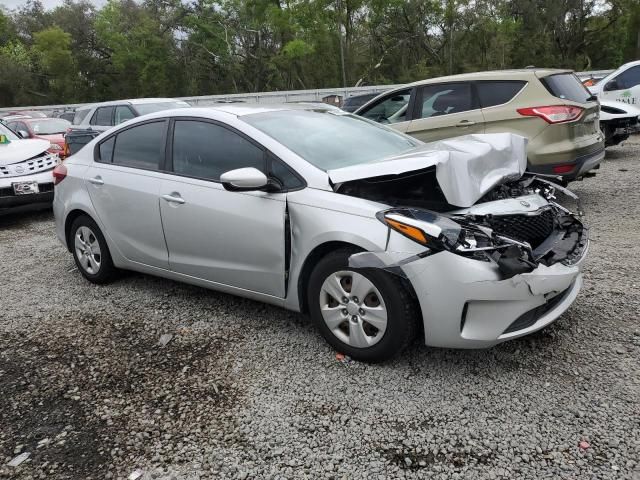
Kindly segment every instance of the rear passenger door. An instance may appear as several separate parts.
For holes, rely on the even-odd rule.
[[[87,172],[85,179],[92,203],[102,225],[104,234],[112,240],[120,253],[130,261],[164,269],[168,269],[168,254],[162,230],[159,205],[159,196],[161,181],[164,175],[159,170],[164,160],[168,120],[163,119],[143,123],[124,129],[100,142],[96,148],[94,162]]]
[[[525,132],[528,130],[525,126],[531,122],[531,117],[524,117],[517,112],[517,108],[532,106],[528,104],[522,104],[517,103],[517,98],[519,94],[525,87],[528,82],[519,80],[492,80],[488,81],[479,81],[475,82],[475,87],[485,122],[485,133],[501,133],[508,132],[528,136]]]
[[[413,119],[408,126],[406,133],[426,142],[475,133],[484,133],[484,118],[470,81],[453,83],[433,84],[421,86],[417,90],[413,115]]]

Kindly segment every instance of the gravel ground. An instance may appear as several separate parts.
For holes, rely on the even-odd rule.
[[[640,139],[610,150],[598,176],[571,186],[583,199],[593,241],[586,269],[585,288],[575,304],[558,322],[538,334],[484,351],[438,350],[415,344],[402,357],[380,366],[340,361],[304,317],[255,302],[147,276],[129,273],[112,286],[92,286],[74,269],[71,256],[57,243],[50,212],[0,218],[0,263],[2,283],[0,317],[0,477],[64,479],[137,478],[184,479],[225,478],[411,478],[640,479],[640,273]],[[16,468],[6,464],[20,452],[29,452],[29,459]],[[161,334],[174,334],[164,347],[158,345]]]

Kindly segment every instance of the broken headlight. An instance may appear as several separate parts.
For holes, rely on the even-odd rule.
[[[391,229],[412,240],[426,247],[433,253],[445,250],[457,254],[484,261],[492,261],[491,253],[500,250],[511,248],[517,249],[524,252],[526,257],[532,251],[529,244],[495,234],[490,228],[474,224],[462,219],[458,221],[431,211],[414,208],[395,208],[377,213],[378,219],[384,223]]]

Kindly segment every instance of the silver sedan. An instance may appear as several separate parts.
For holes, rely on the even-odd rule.
[[[525,139],[511,134],[476,135],[428,144],[352,115],[312,106],[292,105],[271,106],[221,105],[214,108],[189,108],[155,113],[131,120],[101,135],[56,168],[54,208],[58,237],[72,254],[83,277],[94,283],[112,282],[120,269],[133,270],[255,299],[309,314],[326,340],[339,351],[364,361],[381,361],[399,352],[421,333],[427,346],[468,348],[487,347],[543,328],[562,314],[574,302],[582,283],[580,268],[588,247],[587,233],[578,216],[554,200],[559,193],[572,194],[543,179],[526,174]]]

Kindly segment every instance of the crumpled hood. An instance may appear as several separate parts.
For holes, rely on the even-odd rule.
[[[437,181],[447,201],[452,205],[460,207],[470,207],[494,187],[508,181],[519,179],[525,172],[527,164],[526,146],[527,138],[509,133],[498,134],[474,134],[428,143],[403,154],[372,162],[360,164],[328,171],[329,179],[335,184],[361,179],[392,175],[398,175],[435,166]]]
[[[34,157],[46,151],[50,148],[50,142],[45,140],[35,139],[24,139],[22,140],[13,140],[8,144],[0,144],[0,165],[4,166],[24,161]]]

